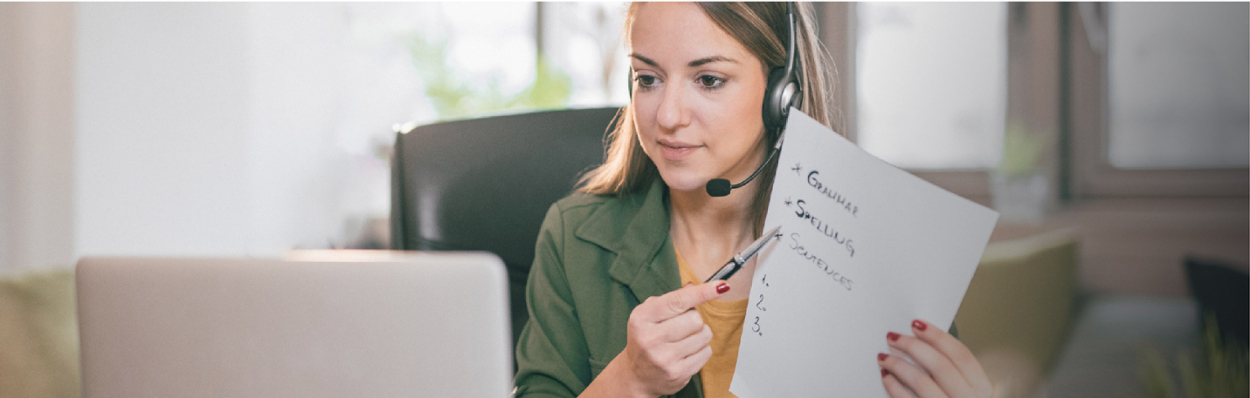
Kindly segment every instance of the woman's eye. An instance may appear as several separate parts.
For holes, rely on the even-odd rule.
[[[649,88],[655,84],[656,77],[649,75],[639,75],[635,78],[641,88]]]
[[[724,83],[724,79],[709,75],[703,75],[698,78],[699,83],[706,89],[715,89],[720,87]]]

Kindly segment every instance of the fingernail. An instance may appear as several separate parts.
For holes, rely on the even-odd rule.
[[[886,369],[882,368],[881,370],[881,374],[883,378],[889,375],[888,371]]]
[[[729,291],[730,290],[730,286],[726,283],[721,283],[721,284],[717,286],[716,290],[718,294],[723,294]]]
[[[884,361],[889,355],[885,353],[879,353],[878,356],[878,360],[880,361]]]
[[[893,332],[888,332],[887,334],[887,338],[891,341],[897,341],[900,337],[901,336],[897,333]]]
[[[924,322],[922,322],[919,320],[914,320],[912,323],[912,327],[922,332],[926,330],[927,326]]]

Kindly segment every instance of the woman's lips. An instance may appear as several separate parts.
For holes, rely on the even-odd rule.
[[[691,155],[696,150],[702,146],[682,143],[673,143],[659,142],[664,158],[671,161],[676,161],[684,159]]]

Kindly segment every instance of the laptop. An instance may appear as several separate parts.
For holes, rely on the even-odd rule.
[[[76,267],[83,396],[87,398],[129,397],[505,397],[511,392],[512,364],[506,275],[501,259],[490,253],[304,252],[287,259],[83,258]]]

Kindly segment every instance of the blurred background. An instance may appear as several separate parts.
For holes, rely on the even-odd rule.
[[[37,276],[69,270],[82,255],[276,257],[296,249],[387,248],[391,157],[396,130],[435,122],[547,109],[625,105],[628,62],[619,38],[626,3],[506,3],[183,3],[0,3],[0,273],[10,285],[52,283]],[[820,35],[838,67],[837,103],[847,121],[843,134],[874,155],[1004,214],[957,322],[982,360],[1003,371],[1010,396],[1193,396],[1197,378],[1182,362],[1201,364],[1205,331],[1193,270],[1209,265],[1235,273],[1215,276],[1243,292],[1250,248],[1250,6],[1244,3],[985,3],[817,3]],[[32,388],[19,396],[55,396],[75,374],[19,373],[69,359],[20,359],[21,349],[0,350],[0,388]],[[1039,313],[1048,333],[1022,343],[994,337],[1025,335],[999,321]],[[0,317],[15,302],[42,297],[27,290],[0,297]],[[0,339],[43,332],[10,322]],[[1240,380],[1208,380],[1208,384],[1245,386],[1243,334]],[[1246,298],[1219,298],[1214,303],[1241,303],[1240,322],[1244,326]],[[1023,343],[1026,360],[996,350]],[[1036,292],[1003,298],[1008,290]]]

